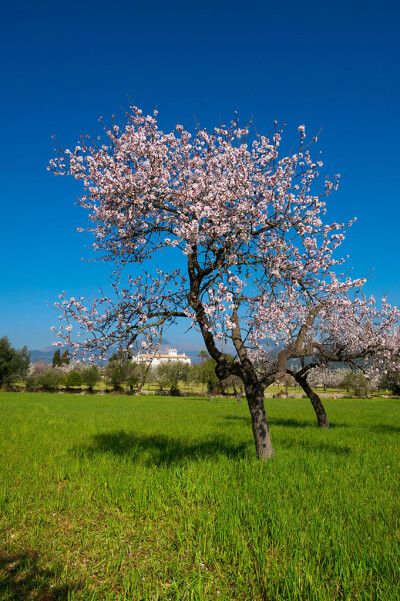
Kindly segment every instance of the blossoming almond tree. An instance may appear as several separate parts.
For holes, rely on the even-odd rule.
[[[258,457],[266,461],[273,453],[264,403],[264,389],[287,372],[287,360],[302,354],[320,316],[332,306],[348,302],[348,290],[363,285],[363,280],[355,280],[338,273],[342,259],[333,256],[344,237],[342,223],[324,224],[325,198],[338,186],[338,176],[326,180],[313,192],[322,162],[311,157],[310,146],[305,143],[305,126],[299,126],[298,152],[279,158],[282,130],[275,129],[271,137],[256,135],[250,140],[249,126],[242,128],[237,121],[216,128],[211,132],[198,128],[194,136],[180,125],[167,134],[157,127],[157,112],[148,117],[132,106],[125,126],[106,128],[106,141],[99,146],[82,141],[73,151],[63,149],[49,167],[58,175],[71,175],[82,183],[84,190],[79,202],[89,213],[95,249],[101,259],[113,264],[113,294],[101,294],[90,302],[61,295],[60,309],[68,325],[60,327],[58,334],[64,341],[89,353],[96,349],[104,351],[111,346],[132,350],[139,339],[146,349],[156,349],[165,326],[180,319],[188,319],[190,326],[200,329],[208,353],[217,362],[216,373],[221,380],[233,375],[240,377],[244,384]],[[275,360],[260,371],[260,362],[266,360],[271,344],[280,349]],[[229,341],[234,349],[234,360],[228,360],[222,341]],[[75,323],[84,339],[79,344],[71,332]],[[166,256],[170,259],[171,269],[161,268]]]
[[[288,368],[288,372],[303,389],[310,400],[316,414],[318,426],[329,429],[329,422],[323,405],[319,396],[307,381],[308,373],[315,368],[323,368],[335,363],[346,364],[353,369],[365,371],[372,378],[377,371],[397,365],[400,346],[399,329],[400,311],[398,307],[392,307],[384,297],[379,308],[374,297],[367,298],[361,295],[356,295],[352,298],[348,295],[339,295],[331,302],[320,306],[318,313],[314,312],[315,318],[303,324],[303,329],[307,331],[300,341],[300,328],[293,327],[294,337],[287,346],[291,351],[291,358],[295,357],[301,361],[300,369]]]

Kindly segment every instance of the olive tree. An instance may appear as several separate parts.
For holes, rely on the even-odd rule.
[[[30,356],[25,345],[21,350],[17,350],[12,347],[7,337],[2,337],[0,340],[0,387],[10,385],[17,381],[24,379],[28,373],[30,361]]]

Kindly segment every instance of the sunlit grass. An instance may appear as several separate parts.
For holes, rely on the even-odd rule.
[[[182,398],[0,393],[1,461],[0,506],[1,510],[0,599],[5,601],[25,599],[118,600],[337,600],[399,600],[399,492],[400,402],[393,400],[330,400],[325,403],[333,428],[320,432],[308,401],[301,399],[270,399],[266,404],[276,456],[265,465],[256,460],[247,405],[228,398],[210,403],[200,399]]]

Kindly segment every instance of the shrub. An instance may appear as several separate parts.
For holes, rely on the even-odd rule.
[[[51,368],[49,368],[42,374],[36,377],[41,388],[45,390],[53,390],[65,384],[65,376],[63,373]]]
[[[82,385],[83,381],[82,376],[80,372],[76,370],[71,370],[66,376],[65,381],[67,388],[71,387],[78,386]]]
[[[26,386],[26,390],[30,392],[34,392],[40,390],[41,386],[41,384],[39,380],[40,375],[31,375],[26,378],[25,382]]]

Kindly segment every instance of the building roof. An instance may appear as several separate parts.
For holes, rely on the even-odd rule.
[[[185,358],[189,358],[187,355],[183,354],[157,354],[153,355],[146,353],[144,354],[140,354],[137,356],[148,358],[169,358],[167,359],[176,358],[180,358],[184,357]]]

